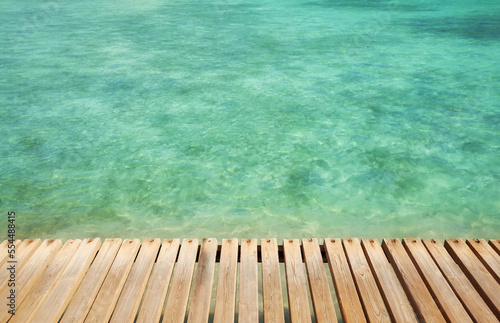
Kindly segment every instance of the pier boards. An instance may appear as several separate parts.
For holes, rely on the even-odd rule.
[[[118,239],[52,240],[27,239],[13,242],[5,241],[0,244],[0,290],[2,296],[0,322],[236,322],[338,322],[434,322],[500,322],[500,240],[448,239],[443,242],[433,239],[329,239],[226,239],[200,239],[152,239],[138,240]]]

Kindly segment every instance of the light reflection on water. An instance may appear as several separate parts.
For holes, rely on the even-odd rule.
[[[356,1],[225,1],[221,2],[103,1],[40,1],[26,6],[10,0],[2,3],[0,63],[2,70],[0,109],[2,124],[0,206],[18,213],[18,237],[201,237],[410,237],[471,237],[498,238],[500,200],[499,71],[499,6],[492,2],[445,5],[440,2]]]

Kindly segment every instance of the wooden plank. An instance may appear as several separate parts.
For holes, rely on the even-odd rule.
[[[498,255],[484,239],[467,239],[467,243],[473,251],[483,264],[489,271],[491,273],[498,283],[500,283],[500,258]]]
[[[68,240],[63,246],[44,270],[24,300],[20,305],[15,315],[11,317],[9,323],[19,322],[23,323],[28,321],[33,312],[44,299],[44,295],[48,294],[52,290],[60,276],[71,261],[79,247],[82,241],[80,240]]]
[[[235,239],[223,239],[222,242],[221,254],[219,266],[219,272],[215,307],[214,314],[214,322],[228,323],[235,321],[236,280],[237,276],[238,246],[238,239],[234,238]]]
[[[163,308],[164,303],[178,251],[180,243],[180,239],[165,239],[162,244],[158,258],[145,293],[142,305],[136,322],[140,323],[159,322]]]
[[[20,263],[18,264],[23,266],[27,259],[29,259],[38,248],[41,244],[41,240],[39,239],[26,239],[25,238],[19,246],[20,247],[16,247],[16,252],[15,256],[16,260]]]
[[[352,273],[367,317],[370,322],[390,322],[390,316],[386,308],[383,300],[367,260],[364,255],[362,248],[358,239],[356,237],[351,239],[343,239],[343,244]]]
[[[456,322],[472,322],[468,314],[444,277],[421,241],[417,239],[403,239],[403,245],[406,249],[409,255],[433,297],[447,321]]]
[[[0,246],[0,268],[4,269],[5,279],[0,280],[0,285],[6,285],[5,289],[9,291],[9,294],[5,295],[5,292],[0,292],[3,300],[10,296],[10,287],[8,290],[7,288],[10,283],[10,276],[13,275],[15,276],[15,272],[11,273],[9,268],[11,264],[5,266],[4,264],[9,257],[9,250],[13,253],[11,257],[14,260],[16,250],[15,249],[19,244],[21,240],[16,240],[11,244],[8,240],[4,240]],[[15,311],[19,302],[16,297],[10,299],[6,299],[9,301],[9,304],[3,303],[0,307],[1,312],[0,317],[0,322],[5,322],[7,319],[1,319],[3,317],[11,316],[8,312],[10,310]],[[10,301],[15,302],[11,305],[15,307],[11,308],[10,305]],[[16,271],[18,270],[14,269]]]
[[[21,268],[24,266],[27,261],[38,248],[41,244],[41,239],[25,239],[18,245],[16,245],[15,251],[14,258],[9,258],[6,262],[6,266],[15,265],[16,269],[16,272],[20,272]],[[0,270],[0,282],[7,282],[10,275],[10,271],[6,270]]]
[[[316,321],[319,323],[337,321],[334,305],[329,287],[325,269],[323,264],[323,260],[317,238],[312,239],[303,239],[302,244],[303,252],[306,265],[308,279]]]
[[[239,300],[238,311],[238,322],[243,323],[253,323],[258,322],[259,315],[258,292],[258,276],[257,239],[246,239],[241,241],[240,270]]]
[[[184,322],[186,313],[186,311],[192,279],[194,267],[198,249],[198,239],[184,239],[181,248],[177,264],[171,284],[171,290],[167,302],[163,319],[163,322],[178,323]]]
[[[191,302],[189,310],[188,319],[188,323],[203,322],[208,322],[210,311],[210,305],[213,283],[216,256],[218,247],[218,243],[216,239],[210,239],[204,238],[202,241],[196,273],[193,285],[193,289]]]
[[[9,255],[9,250],[13,249],[18,247],[22,242],[21,240],[15,240],[13,244],[14,244],[14,247],[10,247],[11,243],[10,245],[9,240],[4,240],[0,246],[0,266],[4,268],[4,264],[7,260],[10,254]]]
[[[337,297],[342,317],[344,322],[349,323],[366,322],[365,316],[363,310],[349,266],[342,244],[340,239],[329,238],[324,240],[324,246]]]
[[[500,286],[486,268],[462,239],[447,239],[445,242],[445,247],[456,262],[475,287],[498,319],[500,319],[500,296]]]
[[[275,238],[269,239],[261,239],[262,274],[263,294],[264,318],[265,323],[275,322],[278,323],[284,323],[284,312],[279,263],[277,242]]]
[[[140,247],[140,251],[131,270],[111,318],[111,322],[115,322],[119,323],[124,322],[133,322],[135,318],[142,299],[143,293],[146,286],[153,266],[161,244],[161,239],[145,239]]]
[[[17,271],[14,281],[5,281],[0,291],[1,298],[7,301],[10,294],[11,289],[15,290],[15,304],[21,304],[31,288],[35,283],[45,268],[62,246],[62,242],[59,240],[45,240],[41,245],[29,259],[26,259],[26,263],[22,269]],[[11,309],[5,301],[1,306],[0,317],[0,322],[5,322],[10,315],[8,311]]]
[[[387,254],[399,280],[405,291],[420,321],[445,322],[445,320],[441,313],[432,296],[426,287],[424,282],[401,243],[398,239],[384,239],[383,243],[383,247]]]
[[[20,270],[19,275],[16,279],[17,291],[17,300],[20,304],[38,278],[62,247],[62,240],[57,240],[47,239],[42,244],[29,259],[27,259],[26,265]]]
[[[57,281],[52,291],[44,296],[44,300],[34,311],[30,319],[34,322],[57,322],[62,315],[66,307],[81,281],[84,275],[94,258],[101,244],[100,239],[85,239],[80,245],[75,255]]]
[[[389,312],[391,319],[395,322],[403,322],[408,323],[413,322],[417,322],[415,315],[401,286],[378,240],[376,239],[362,239],[362,246],[367,258],[382,296]]]
[[[16,248],[16,257],[18,261],[18,262],[23,263],[36,251],[41,244],[41,240],[39,239],[25,239],[21,244],[17,250]]]
[[[108,322],[112,314],[118,299],[137,254],[140,247],[140,241],[137,239],[133,240],[127,239],[123,241],[123,242],[113,262],[93,304],[84,322]]]
[[[10,244],[8,240],[4,240],[0,245],[0,265],[4,265],[3,264],[7,259],[9,254],[8,253],[8,248],[9,244]],[[16,244],[18,243],[14,242],[16,246]]]
[[[464,274],[439,241],[435,239],[423,239],[424,244],[446,279],[453,290],[462,303],[474,322],[486,322],[491,323],[498,322],[493,313],[489,308]]]
[[[493,240],[489,240],[489,243],[492,248],[496,251],[499,256],[500,254],[500,240],[495,240],[491,239]]]
[[[76,293],[65,312],[63,317],[60,322],[62,323],[75,322],[83,322],[85,319],[96,297],[119,249],[122,242],[122,239],[106,239],[98,253]]]
[[[284,254],[288,296],[290,315],[291,322],[311,322],[311,316],[310,312],[304,268],[300,247],[300,243],[298,239],[284,239],[283,244]]]

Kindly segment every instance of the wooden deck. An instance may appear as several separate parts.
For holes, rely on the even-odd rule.
[[[8,258],[9,243],[5,240],[0,246],[2,309],[0,313],[0,322],[185,322],[334,322],[500,322],[500,240],[475,240],[448,239],[443,244],[437,240],[402,239],[384,239],[381,243],[374,239],[326,239],[322,241],[315,239],[290,240],[262,239],[259,244],[255,239],[225,239],[219,242],[215,239],[183,239],[147,239],[142,242],[136,240],[107,239],[103,243],[98,239],[70,240],[63,244],[60,240],[35,240],[15,241],[15,259]],[[8,314],[11,294],[15,296],[16,315]],[[15,267],[14,278],[9,268]]]

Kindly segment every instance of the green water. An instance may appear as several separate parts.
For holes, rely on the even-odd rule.
[[[2,0],[0,7],[0,176],[0,211],[6,215],[8,210],[16,210],[17,238],[150,237],[362,237],[464,237],[500,238],[500,4],[497,0],[473,1],[403,0],[222,0],[169,1],[159,0],[58,0],[26,1]]]

